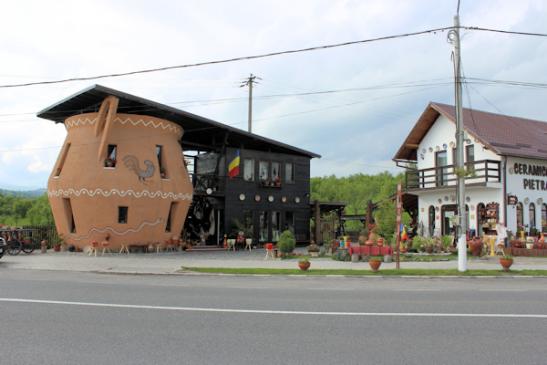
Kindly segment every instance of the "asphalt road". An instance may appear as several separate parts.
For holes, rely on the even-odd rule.
[[[547,364],[547,278],[463,278],[429,279],[302,277],[271,277],[106,275],[87,273],[11,270],[0,265],[0,364],[287,364]]]

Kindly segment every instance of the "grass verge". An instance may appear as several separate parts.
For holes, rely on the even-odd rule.
[[[381,270],[375,273],[370,270],[332,269],[311,269],[307,271],[302,271],[298,269],[282,269],[260,268],[224,268],[194,267],[182,267],[183,271],[203,273],[228,274],[253,275],[337,275],[364,276],[502,276],[547,276],[547,270],[512,270],[508,273],[501,270],[469,270],[463,273],[460,272],[455,269],[399,269],[401,270],[391,269]]]

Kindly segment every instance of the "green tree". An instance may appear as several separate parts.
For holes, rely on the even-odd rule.
[[[46,194],[34,200],[32,206],[27,213],[27,217],[31,225],[49,225],[54,223],[50,205]]]

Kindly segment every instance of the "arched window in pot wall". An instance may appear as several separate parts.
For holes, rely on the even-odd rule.
[[[547,204],[543,203],[545,204],[542,204],[542,212],[541,216],[542,232],[547,233]]]

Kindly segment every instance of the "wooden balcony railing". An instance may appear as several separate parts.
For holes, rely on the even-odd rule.
[[[409,171],[406,172],[406,188],[410,190],[413,189],[423,189],[438,188],[452,186],[456,186],[458,178],[456,174],[456,169],[455,165],[449,165],[445,166]],[[466,184],[484,184],[490,182],[501,182],[501,178],[500,161],[490,160],[482,160],[464,164],[467,171],[465,179]]]

